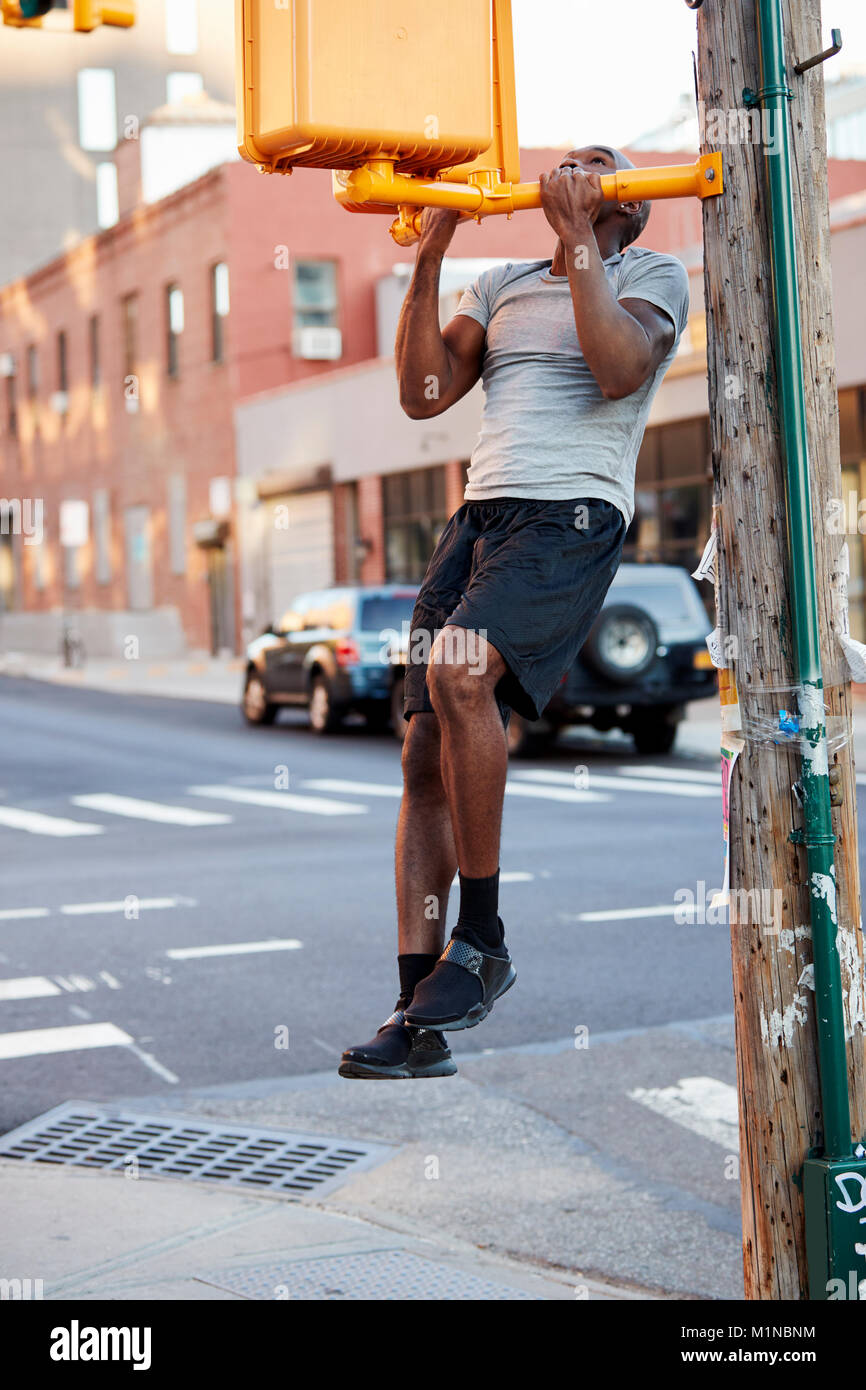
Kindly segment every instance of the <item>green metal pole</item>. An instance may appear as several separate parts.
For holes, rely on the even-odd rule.
[[[819,1068],[824,1130],[824,1156],[836,1160],[852,1154],[851,1129],[840,961],[837,948],[836,890],[819,633],[796,256],[787,100],[790,95],[786,79],[781,0],[757,0],[761,72],[761,99],[772,123],[773,144],[765,143],[765,161],[770,203],[770,225],[778,397],[782,445],[785,462],[790,581],[798,681],[800,688],[800,736],[804,830],[802,839],[807,851],[812,926]]]

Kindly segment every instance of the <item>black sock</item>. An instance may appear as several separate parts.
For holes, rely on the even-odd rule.
[[[460,907],[458,920],[452,935],[488,953],[504,954],[502,925],[498,915],[499,869],[495,874],[487,878],[473,879],[460,874]]]
[[[411,1001],[416,985],[432,971],[438,959],[438,955],[418,954],[402,954],[397,956],[400,985],[400,994],[397,1004],[397,1009],[406,1009]]]

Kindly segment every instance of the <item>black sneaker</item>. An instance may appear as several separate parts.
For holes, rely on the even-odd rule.
[[[459,938],[452,937],[432,972],[416,986],[412,1000],[406,1011],[406,1022],[412,1026],[456,1031],[475,1026],[486,1018],[498,998],[511,988],[517,977],[509,954],[500,957],[485,953]]]
[[[409,1026],[406,1022],[404,1011],[399,1009],[382,1025],[371,1041],[345,1050],[338,1070],[341,1077],[357,1079],[402,1079],[428,1077],[444,1077],[456,1074],[457,1069],[443,1035],[429,1028]]]

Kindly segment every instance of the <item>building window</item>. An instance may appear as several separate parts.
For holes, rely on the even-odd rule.
[[[712,498],[709,423],[706,417],[673,422],[649,429],[645,433],[637,463],[634,518],[625,537],[624,560],[682,565],[690,571],[695,570],[710,531]]]
[[[338,324],[338,315],[336,262],[330,261],[303,261],[295,260],[294,265],[293,290],[294,324],[295,330],[307,327],[337,328]]]
[[[197,0],[166,0],[165,7],[166,33],[166,48],[169,54],[195,54],[198,49],[198,29]]]
[[[95,391],[101,384],[100,328],[100,321],[98,315],[92,315],[89,320],[88,334],[89,342],[89,372],[91,388]]]
[[[446,488],[446,471],[444,465],[387,475],[382,480],[387,580],[404,584],[421,580],[447,519]]]
[[[65,395],[68,391],[68,354],[67,335],[65,330],[60,330],[57,335],[57,391]]]
[[[116,225],[119,218],[119,203],[117,169],[114,161],[98,163],[96,169],[97,219],[98,226],[103,229]]]
[[[111,581],[110,516],[109,492],[105,489],[97,489],[93,495],[93,532],[94,554],[94,576],[98,584],[108,585]]]
[[[186,542],[186,478],[181,474],[169,476],[168,485],[169,552],[171,574],[182,575],[186,573],[187,565]]]
[[[15,359],[9,356],[6,374],[6,406],[7,428],[10,437],[18,437],[17,392],[17,380]]]
[[[212,354],[212,361],[219,363],[224,360],[225,344],[225,324],[229,311],[229,277],[227,263],[221,262],[211,267]]]
[[[110,69],[84,68],[78,74],[79,141],[83,149],[93,151],[113,151],[117,143],[116,87],[114,70]]]
[[[39,430],[39,410],[38,406],[39,384],[39,364],[38,349],[35,344],[30,344],[27,349],[26,357],[27,369],[27,393],[35,430]]]
[[[35,344],[27,347],[27,374],[28,396],[30,400],[34,400],[38,397],[39,385],[39,369],[38,350]]]
[[[176,285],[169,285],[166,289],[167,368],[168,375],[176,378],[179,374],[179,344],[184,325],[184,310],[183,291]]]
[[[203,77],[200,73],[188,72],[174,72],[168,74],[166,80],[166,96],[168,104],[174,105],[183,102],[186,98],[195,96],[204,91]]]
[[[138,295],[134,293],[125,297],[122,301],[122,322],[124,365],[124,377],[128,378],[136,375],[138,355]]]

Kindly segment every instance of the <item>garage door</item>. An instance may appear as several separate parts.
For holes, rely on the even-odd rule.
[[[268,570],[270,589],[270,613],[276,618],[289,608],[294,597],[303,592],[326,588],[334,582],[334,547],[332,497],[329,490],[268,499],[268,506],[271,513],[266,531],[269,549]]]

